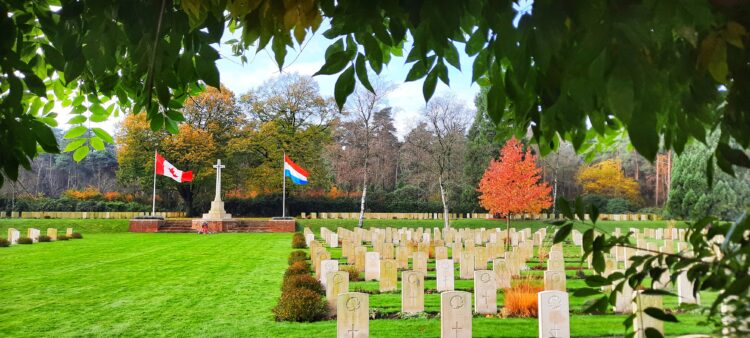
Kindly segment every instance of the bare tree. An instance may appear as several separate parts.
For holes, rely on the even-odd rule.
[[[461,167],[460,163],[465,145],[466,138],[465,133],[467,127],[471,121],[472,113],[463,102],[451,95],[434,97],[424,108],[424,116],[427,130],[433,135],[432,142],[419,146],[429,155],[435,167],[443,208],[444,228],[450,228],[448,199],[446,188],[447,183],[459,178],[447,175],[450,169]]]
[[[386,109],[386,101],[385,97],[391,89],[390,85],[376,78],[373,84],[374,92],[369,91],[363,87],[358,86],[348,100],[345,108],[352,122],[361,132],[361,138],[359,138],[358,146],[361,150],[362,168],[362,192],[360,206],[360,213],[358,225],[361,229],[363,225],[368,183],[368,164],[370,161],[370,154],[371,140],[374,132],[373,120],[377,112]]]

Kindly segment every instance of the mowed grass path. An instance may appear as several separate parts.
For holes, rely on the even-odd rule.
[[[191,234],[86,234],[83,240],[16,246],[0,249],[0,313],[0,336],[136,335],[197,336],[235,335],[252,336],[274,334],[268,324],[273,322],[271,310],[276,301],[290,246],[290,234],[226,234],[207,236]]]

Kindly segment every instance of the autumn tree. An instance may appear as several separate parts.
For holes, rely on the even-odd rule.
[[[542,209],[550,207],[553,203],[550,196],[551,188],[546,182],[541,182],[540,174],[541,170],[536,164],[536,158],[528,148],[524,153],[522,144],[514,137],[507,141],[500,152],[500,159],[492,161],[481,179],[478,190],[480,194],[479,198],[480,204],[492,214],[504,214],[507,220],[508,247],[510,243],[510,219],[514,214],[531,213],[539,213]]]
[[[328,189],[331,180],[329,168],[322,155],[327,146],[331,141],[332,130],[340,115],[332,100],[320,94],[318,84],[310,77],[297,74],[283,74],[272,79],[240,96],[239,104],[248,121],[228,144],[227,151],[231,158],[236,163],[238,176],[237,183],[250,192],[276,193],[282,190],[283,156],[284,152],[297,163],[306,169],[311,175],[310,183],[305,186],[290,185],[286,187],[290,193],[319,188]]]
[[[180,169],[193,171],[193,182],[179,183],[166,179],[157,179],[157,188],[162,194],[170,190],[178,193],[182,200],[187,214],[191,216],[198,214],[194,207],[196,195],[203,187],[214,185],[212,179],[214,171],[211,166],[217,155],[217,147],[210,133],[189,124],[180,125],[178,134],[170,134],[165,131],[152,132],[144,114],[127,116],[116,135],[118,161],[120,165],[117,172],[118,179],[124,183],[137,182],[143,191],[149,191],[153,183],[154,159],[154,150],[158,151],[167,160]]]
[[[489,116],[487,110],[487,101],[488,87],[482,87],[476,96],[474,101],[476,108],[476,112],[472,124],[468,131],[467,136],[466,150],[464,153],[463,174],[465,183],[462,189],[461,196],[461,202],[467,205],[478,206],[478,193],[476,188],[483,174],[491,160],[495,158],[498,154],[497,150],[513,135],[513,124],[505,124],[501,126],[496,126]]]
[[[591,194],[598,195],[610,198],[620,198],[629,200],[634,204],[640,204],[642,201],[639,184],[632,178],[625,176],[619,160],[609,159],[581,168],[576,178],[578,183],[582,187],[584,194]]]

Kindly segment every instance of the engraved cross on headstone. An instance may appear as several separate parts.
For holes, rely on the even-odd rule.
[[[354,328],[354,324],[353,322],[351,328],[352,329],[346,330],[350,333],[352,338],[355,336],[355,332],[357,332],[360,330],[355,330]]]
[[[456,337],[460,336],[459,335],[459,330],[463,329],[462,328],[461,326],[460,328],[458,321],[456,321],[454,327],[451,329],[455,330]]]
[[[219,158],[216,165],[213,165],[213,168],[216,168],[216,186],[215,197],[214,201],[221,201],[220,195],[221,193],[221,169],[226,167],[227,166],[221,164],[221,160]]]

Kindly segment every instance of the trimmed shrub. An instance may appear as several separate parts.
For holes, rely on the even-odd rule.
[[[623,214],[628,213],[636,209],[632,203],[628,200],[619,198],[614,198],[607,201],[607,212],[614,214]]]
[[[72,233],[71,238],[76,239],[81,239],[83,238],[81,233],[77,232],[73,232],[75,233]]]
[[[59,235],[57,239],[59,241],[66,241],[70,239],[68,236],[64,235]]]
[[[0,247],[9,247],[11,243],[7,239],[1,238],[0,239]]]
[[[535,283],[531,283],[530,280],[513,286],[510,288],[504,290],[504,306],[502,312],[505,317],[537,317],[538,305],[537,294],[545,289],[544,288]]]
[[[18,244],[33,244],[33,240],[31,238],[27,237],[20,237],[17,241]]]
[[[360,273],[358,269],[355,266],[351,265],[347,265],[343,266],[340,266],[339,271],[344,271],[348,273],[349,275],[349,281],[353,282],[356,281],[360,281]]]
[[[310,274],[310,268],[309,264],[305,261],[299,261],[301,262],[296,262],[289,266],[284,275],[284,279],[288,278],[290,276],[295,275],[299,275]]]
[[[305,252],[300,250],[298,250],[290,253],[288,260],[288,264],[291,265],[297,262],[304,261],[308,258]]]
[[[51,237],[44,235],[40,235],[38,239],[38,242],[51,242]]]
[[[311,275],[307,274],[301,274],[297,275],[292,275],[285,279],[282,286],[282,293],[292,292],[296,289],[307,289],[315,292],[321,295],[323,295],[325,292],[322,285],[316,278]]]
[[[290,289],[285,292],[283,292],[276,307],[273,310],[276,321],[312,322],[323,319],[327,313],[327,303],[322,299],[321,295],[309,289],[303,288],[297,289]]]
[[[301,233],[296,233],[293,235],[292,242],[292,248],[298,249],[307,247],[305,239],[303,234]]]

